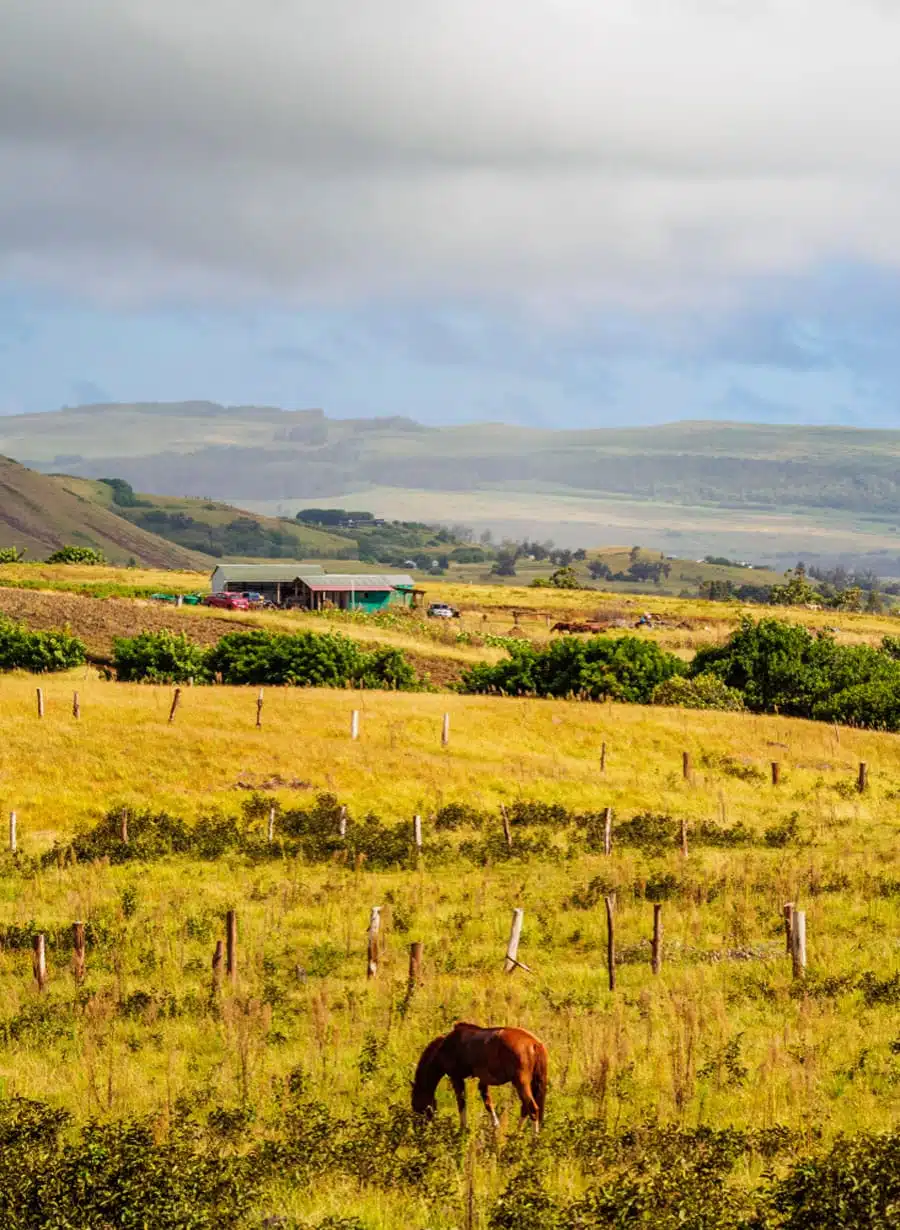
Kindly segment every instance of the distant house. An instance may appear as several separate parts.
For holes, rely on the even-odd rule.
[[[211,592],[256,592],[277,605],[317,610],[327,607],[376,611],[392,605],[412,606],[422,595],[422,591],[416,589],[414,579],[407,574],[326,574],[320,565],[290,564],[221,564],[211,575]]]

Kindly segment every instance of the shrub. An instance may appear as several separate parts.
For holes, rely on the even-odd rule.
[[[782,1230],[873,1230],[892,1230],[896,1227],[900,1205],[900,1133],[894,1132],[881,1136],[861,1134],[851,1139],[840,1139],[826,1156],[797,1162],[788,1175],[775,1185],[770,1202],[779,1219],[774,1223]]]
[[[737,712],[745,709],[742,695],[737,689],[730,687],[718,676],[712,673],[704,673],[692,678],[675,675],[658,685],[654,690],[651,699],[653,704],[694,709],[708,709]]]
[[[191,678],[198,682],[208,678],[203,648],[188,639],[184,633],[175,634],[167,630],[155,632],[144,632],[132,638],[115,638],[113,642],[113,664],[119,681],[146,681],[156,683],[182,683]]]
[[[208,671],[221,675],[223,683],[339,687],[348,685],[409,690],[418,685],[414,669],[401,651],[392,649],[363,650],[358,643],[338,633],[273,634],[260,630],[228,634],[206,655]]]
[[[14,546],[0,547],[0,564],[12,564],[21,562],[26,553],[26,549],[20,549]]]
[[[38,673],[61,671],[84,664],[86,657],[86,650],[82,641],[63,630],[54,630],[43,632],[30,631],[22,625],[0,615],[0,670],[22,669]]]
[[[655,643],[631,636],[617,638],[597,636],[586,639],[564,638],[541,648],[523,643],[509,648],[509,660],[493,665],[479,664],[465,673],[461,682],[462,691],[564,697],[574,693],[595,700],[604,699],[647,703],[657,685],[683,671],[684,667],[678,658],[660,649]]]
[[[49,564],[61,564],[104,565],[108,562],[102,552],[94,548],[66,545],[49,556],[46,561]]]

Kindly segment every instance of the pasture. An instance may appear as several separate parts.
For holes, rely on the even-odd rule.
[[[900,873],[897,869],[900,746],[894,737],[772,717],[453,695],[266,689],[259,730],[253,689],[186,687],[170,723],[171,688],[106,683],[91,669],[45,678],[0,676],[0,809],[17,812],[17,855],[4,854],[0,882],[0,1078],[4,1099],[27,1097],[71,1113],[72,1126],[144,1119],[155,1142],[188,1121],[198,1150],[224,1169],[249,1158],[247,1206],[196,1224],[361,1227],[368,1230],[679,1224],[657,1192],[657,1221],[585,1219],[562,1213],[675,1157],[681,1191],[695,1192],[691,1157],[727,1129],[747,1136],[684,1225],[726,1227],[774,1175],[846,1134],[895,1128],[900,1110]],[[502,1122],[496,1138],[471,1087],[469,1137],[458,1138],[453,1093],[441,1085],[435,1126],[420,1129],[408,1119],[409,1082],[423,1045],[458,1019],[523,1025],[545,1040],[551,1057],[546,1130],[536,1145],[515,1131],[518,1112],[509,1086],[494,1092]],[[256,844],[215,854],[130,858],[114,841],[101,858],[71,862],[66,844],[112,809],[163,811],[190,824],[235,815]],[[280,825],[325,792],[347,807],[348,833],[364,828],[367,812],[410,830],[410,845],[393,861],[301,856],[280,841]],[[238,912],[237,974],[213,993],[211,959],[229,909]],[[781,914],[787,901],[807,911],[807,974],[793,979]],[[580,817],[613,807],[613,850],[607,857]],[[503,972],[512,909],[525,909],[519,960],[530,968]],[[73,977],[68,936],[76,919],[88,926],[85,980]],[[616,989],[608,989],[605,897],[615,895]],[[655,902],[663,902],[662,970],[651,973],[649,939]],[[366,978],[368,916],[381,905],[377,976]],[[38,991],[32,973],[32,935],[47,936],[48,984]],[[660,815],[686,827],[688,854],[670,839],[650,840]],[[411,988],[406,966],[412,941],[425,945],[421,980]],[[471,806],[457,827],[438,828],[433,818],[453,803]],[[505,847],[499,805],[520,816]],[[531,1215],[509,1189],[531,1183]],[[422,815],[424,850],[412,847],[413,815]],[[866,791],[855,789],[860,760],[869,765]],[[360,739],[350,739],[351,710],[360,710]],[[276,807],[274,841],[265,840],[269,806]],[[450,713],[450,745],[440,745],[443,714]],[[36,684],[44,693],[44,718],[37,717]],[[525,805],[558,804],[556,816]]]

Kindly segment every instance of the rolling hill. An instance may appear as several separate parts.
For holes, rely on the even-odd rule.
[[[380,516],[446,523],[458,520],[515,536],[550,536],[571,546],[630,541],[684,555],[737,555],[784,566],[799,558],[872,566],[883,575],[900,575],[900,432],[684,421],[650,428],[552,431],[485,423],[449,428],[429,428],[405,418],[330,419],[321,411],[187,402],[84,406],[45,413],[0,418],[0,450],[46,473],[60,470],[86,478],[121,477],[138,490],[230,501],[263,514],[291,514],[306,503],[367,507]]]
[[[66,544],[98,548],[113,562],[125,564],[130,561],[157,568],[208,570],[210,563],[208,557],[174,544],[131,523],[74,490],[68,489],[64,480],[57,480],[31,470],[5,457],[0,457],[0,546],[15,546],[28,551],[28,558],[43,558]]]

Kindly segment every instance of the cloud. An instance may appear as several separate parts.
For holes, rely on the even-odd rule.
[[[545,0],[377,0],[4,0],[0,34],[0,277],[56,286],[109,303],[250,297],[297,303],[436,297],[515,302],[548,321],[591,303],[666,310],[692,304],[734,304],[755,279],[798,275],[836,258],[895,270],[900,263],[900,74],[896,73],[900,7],[885,0]]]

